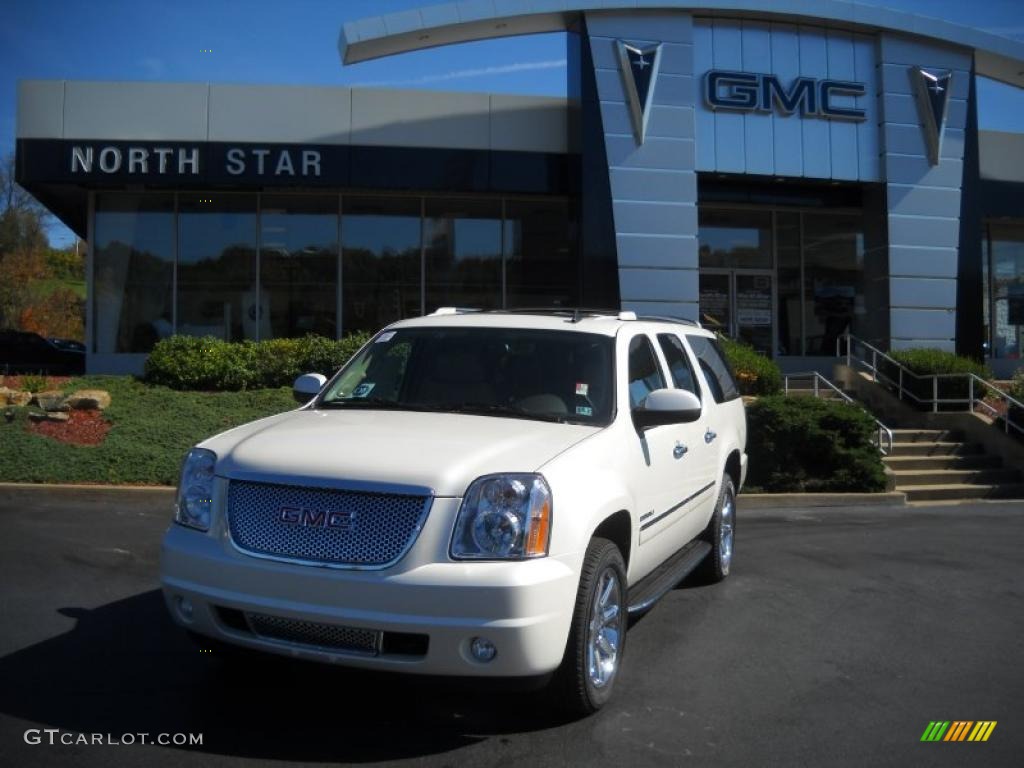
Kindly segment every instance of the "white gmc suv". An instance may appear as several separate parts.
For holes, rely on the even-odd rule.
[[[736,522],[736,494],[746,474],[746,421],[735,381],[711,332],[685,322],[583,311],[475,312],[443,308],[431,316],[394,323],[376,335],[329,381],[316,374],[299,377],[294,390],[303,407],[226,431],[193,447],[183,465],[175,518],[162,543],[161,582],[171,616],[206,645],[232,651],[242,647],[310,660],[402,672],[459,676],[546,677],[568,711],[590,713],[608,701],[623,656],[628,615],[645,610],[695,568],[709,581],[722,580],[730,571]]]

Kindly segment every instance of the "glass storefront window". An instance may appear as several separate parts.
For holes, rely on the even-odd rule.
[[[783,355],[804,355],[803,343],[800,213],[779,212],[776,216],[777,293],[778,309],[778,354]]]
[[[991,315],[991,357],[1020,360],[1024,343],[1024,227],[992,222],[989,226],[988,248],[989,308]]]
[[[442,306],[454,306],[493,309],[502,308],[502,217],[500,200],[446,199],[431,199],[427,198],[424,225],[425,289],[425,311],[429,313]]]
[[[93,308],[93,351],[100,354],[121,353],[148,353],[158,340],[173,334],[173,313],[172,296],[175,244],[173,195],[145,195],[118,193],[101,193],[96,199],[94,230],[94,264],[92,294]]]
[[[211,336],[230,341],[272,337],[268,314],[258,317],[258,300],[256,284],[256,243],[257,201],[255,195],[231,195],[212,193],[179,195],[179,237],[177,315],[177,333],[182,335]]]
[[[573,306],[578,304],[579,284],[578,260],[572,244],[568,201],[546,201],[508,200],[505,206],[505,245],[506,307],[534,307]]]
[[[804,305],[805,354],[835,356],[837,340],[842,333],[854,330],[856,315],[864,313],[864,239],[862,219],[859,215],[814,213],[804,214],[803,243],[805,300]]]
[[[770,211],[730,209],[701,208],[699,212],[699,263],[701,268],[756,269],[768,269],[772,268],[772,215]]]
[[[375,331],[393,321],[420,315],[422,311],[421,284],[421,198],[373,197],[347,197],[343,199],[342,225],[343,307],[342,331],[346,334],[358,331]]]
[[[260,223],[260,292],[261,314],[268,318],[270,336],[261,333],[261,338],[297,337],[311,333],[333,338],[337,332],[338,225],[338,198],[300,195],[276,196],[266,195],[261,198]]]

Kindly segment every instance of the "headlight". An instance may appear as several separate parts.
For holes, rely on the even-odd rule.
[[[456,523],[451,546],[451,557],[458,559],[524,559],[545,556],[548,551],[552,510],[551,491],[543,477],[536,474],[501,474],[484,476],[472,483],[464,496]]]
[[[188,453],[183,463],[176,504],[175,519],[177,523],[205,531],[210,528],[216,456],[212,451],[193,447]]]

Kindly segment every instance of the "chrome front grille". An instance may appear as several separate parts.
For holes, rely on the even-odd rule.
[[[317,648],[373,655],[379,654],[382,634],[378,631],[354,628],[306,621],[255,613],[247,613],[246,618],[253,633],[261,638],[280,641]]]
[[[303,487],[233,480],[229,483],[227,516],[231,538],[237,547],[248,553],[278,559],[351,567],[380,568],[396,562],[408,551],[422,527],[430,506],[431,496]]]

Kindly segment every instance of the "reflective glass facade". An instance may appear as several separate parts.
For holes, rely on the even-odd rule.
[[[172,334],[209,335],[227,340],[291,337],[313,333],[329,336],[375,330],[395,320],[420,315],[446,305],[498,308],[513,306],[571,306],[577,304],[580,278],[569,205],[562,199],[480,197],[201,193],[156,194],[116,192],[95,195],[93,285],[93,353],[147,353],[158,340]]]
[[[988,356],[997,359],[1020,360],[1024,349],[1024,224],[1017,222],[991,222],[986,226],[984,243],[985,291],[984,295],[985,333]]]

